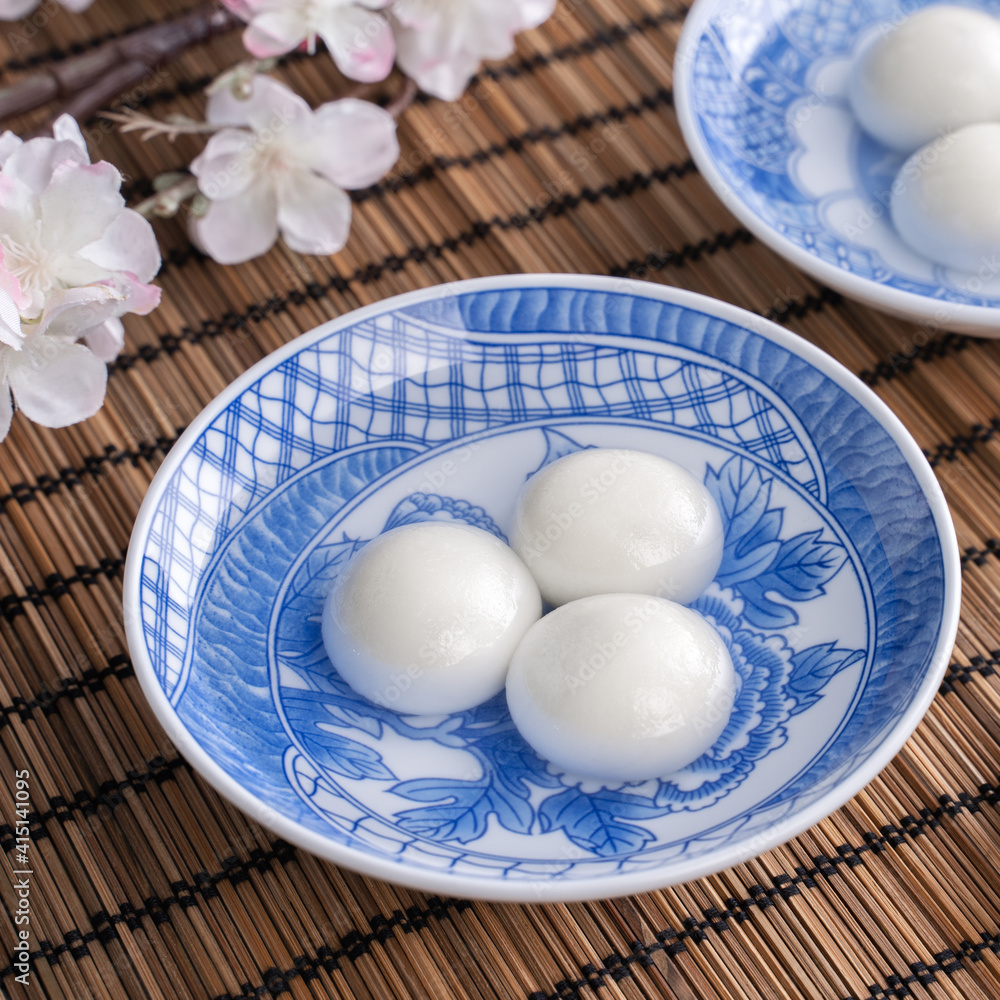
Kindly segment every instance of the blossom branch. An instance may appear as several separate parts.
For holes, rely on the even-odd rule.
[[[232,12],[213,4],[206,5],[174,20],[149,26],[105,43],[94,50],[54,64],[10,86],[0,89],[0,120],[29,111],[56,99],[68,102],[64,110],[79,120],[84,120],[163,63],[175,58],[190,47],[242,26],[243,22]]]
[[[164,187],[155,194],[134,206],[134,210],[147,219],[154,217],[167,218],[176,215],[182,205],[197,195],[199,191],[198,179],[193,174],[181,173],[174,175],[178,179]]]
[[[213,134],[226,126],[196,121],[183,116],[175,116],[162,120],[130,109],[123,112],[103,111],[101,117],[118,124],[122,133],[141,131],[141,140],[146,141],[162,135],[172,142],[181,134]]]
[[[413,102],[418,92],[418,85],[412,78],[406,77],[405,82],[398,95],[385,106],[385,110],[397,119]]]

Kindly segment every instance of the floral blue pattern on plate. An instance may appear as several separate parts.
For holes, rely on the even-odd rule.
[[[990,336],[1000,335],[1000,259],[984,260],[978,274],[959,272],[933,263],[903,244],[888,219],[891,185],[906,157],[888,150],[859,129],[845,94],[853,55],[868,37],[889,31],[906,15],[935,0],[697,0],[687,18],[675,61],[676,102],[682,131],[698,167],[728,208],[764,242],[824,283],[873,306],[923,324],[930,334],[946,328]],[[998,0],[969,0],[967,5],[1000,15]]]
[[[399,297],[329,323],[264,360],[213,402],[176,445],[148,491],[130,547],[125,594],[129,640],[142,684],[170,737],[207,778],[257,820],[290,840],[355,869],[436,891],[506,899],[568,899],[621,894],[704,874],[781,842],[833,810],[885,765],[918,721],[936,690],[958,626],[958,551],[944,500],[919,449],[876,397],[820,351],[760,319],[711,299],[650,285],[587,277],[521,276],[467,282]],[[518,489],[534,469],[577,448],[625,446],[669,456],[700,476],[717,499],[726,527],[725,558],[716,580],[694,606],[712,621],[729,646],[740,681],[734,713],[716,746],[691,765],[658,781],[609,785],[560,771],[535,755],[510,722],[503,694],[472,710],[439,717],[403,716],[354,695],[325,655],[318,621],[325,594],[349,557],[383,529],[424,519],[455,519],[506,537]]]

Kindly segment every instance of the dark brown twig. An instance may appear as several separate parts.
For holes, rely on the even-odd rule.
[[[244,24],[235,14],[215,4],[206,5],[174,20],[149,26],[108,42],[94,50],[52,65],[0,90],[0,122],[58,99],[65,102],[59,113],[67,112],[82,122],[130,87],[136,85],[163,63],[177,57],[181,52],[214,36],[234,30]]]

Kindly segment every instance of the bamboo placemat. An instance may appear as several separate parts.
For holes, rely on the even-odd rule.
[[[402,161],[390,179],[358,195],[351,244],[333,259],[300,258],[280,248],[252,264],[223,269],[190,250],[180,221],[161,223],[163,307],[129,323],[126,351],[112,366],[106,407],[86,424],[51,432],[18,418],[0,453],[0,833],[8,879],[3,879],[0,978],[4,994],[70,998],[256,998],[274,996],[357,998],[697,998],[1000,997],[1000,615],[995,604],[1000,590],[1000,343],[923,332],[843,299],[792,268],[737,225],[695,170],[681,141],[672,104],[671,58],[685,12],[676,0],[564,0],[550,23],[522,37],[516,58],[483,72],[457,106],[418,100],[401,121]],[[846,807],[783,847],[712,877],[632,898],[565,905],[500,905],[429,897],[339,869],[275,838],[222,800],[191,770],[159,728],[139,689],[122,635],[121,572],[133,519],[152,475],[184,427],[229,382],[268,352],[323,321],[398,292],[460,278],[524,270],[628,275],[707,293],[773,318],[825,349],[874,387],[928,453],[951,504],[963,554],[964,607],[954,661],[925,721],[891,765]],[[179,13],[194,0],[99,0],[83,15],[68,15],[48,0],[41,28],[0,35],[0,63],[8,80],[130,28]],[[157,113],[199,113],[199,88],[242,53],[237,37],[184,56],[131,96]],[[93,152],[122,167],[132,199],[146,194],[156,173],[188,164],[195,146],[125,139],[89,123]],[[30,771],[31,971],[28,988],[15,981],[15,771]],[[343,86],[328,60],[291,58],[279,70],[316,104]]]

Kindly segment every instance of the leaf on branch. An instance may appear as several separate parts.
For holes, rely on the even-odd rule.
[[[173,172],[161,175],[154,180],[153,186],[156,193],[151,197],[134,206],[134,210],[146,218],[156,217],[161,218],[169,218],[175,216],[185,202],[199,197],[197,178],[188,173]]]
[[[158,174],[152,181],[152,187],[154,191],[159,192],[165,191],[177,185],[186,179],[190,175],[185,172],[175,171]]]

